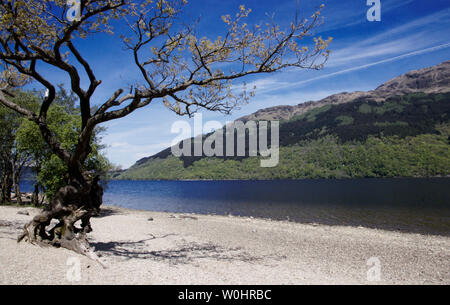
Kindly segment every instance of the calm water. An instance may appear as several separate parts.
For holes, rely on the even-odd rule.
[[[434,179],[382,179],[269,181],[110,181],[104,196],[104,204],[134,209],[189,213],[250,216],[309,223],[317,223],[333,225],[346,225],[372,227],[413,232],[430,233],[450,236],[450,178],[438,178]],[[28,187],[24,185],[24,190]]]

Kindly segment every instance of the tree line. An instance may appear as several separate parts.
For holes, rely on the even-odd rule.
[[[367,139],[362,141],[350,141],[343,143],[336,135],[329,135],[313,140],[306,140],[294,145],[280,147],[280,157],[279,164],[272,168],[263,168],[259,166],[260,157],[250,157],[239,160],[225,159],[214,157],[206,157],[195,161],[192,165],[185,167],[182,159],[171,156],[164,159],[158,158],[148,160],[144,163],[133,167],[117,175],[112,179],[129,180],[177,180],[181,179],[232,180],[315,179],[381,178],[392,177],[433,177],[450,175],[450,123],[435,126],[438,133],[424,134],[402,138],[398,136],[377,136],[369,135]]]

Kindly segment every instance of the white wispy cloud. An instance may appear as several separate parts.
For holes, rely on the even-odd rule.
[[[446,48],[450,48],[450,43],[440,45],[436,46],[415,51],[400,55],[369,63],[337,71],[332,73],[326,74],[312,78],[296,82],[289,83],[288,85],[280,86],[276,88],[271,88],[270,90],[266,90],[265,93],[276,90],[284,89],[292,87],[298,87],[307,83],[328,78],[342,74],[364,69],[374,66],[386,63],[395,61],[409,57],[428,53],[436,51],[442,49]]]
[[[401,39],[373,44],[368,44],[364,42],[346,48],[340,49],[331,53],[330,58],[327,64],[327,67],[333,67],[346,65],[354,63],[356,61],[360,61],[383,56],[387,56],[404,52],[406,50],[411,50],[419,47],[423,47],[429,43],[420,39],[425,33],[417,33]]]
[[[445,9],[438,12],[428,15],[398,26],[360,41],[353,42],[348,46],[338,49],[332,51],[331,55],[326,67],[337,71],[306,79],[304,79],[304,74],[296,72],[298,70],[292,70],[291,74],[299,80],[289,81],[281,80],[284,76],[277,75],[255,80],[248,84],[248,89],[255,84],[258,93],[268,94],[280,90],[298,87],[304,84],[350,72],[368,68],[374,66],[403,59],[409,57],[425,54],[449,47],[450,35],[445,25],[450,24],[450,9]],[[436,25],[439,30],[435,31],[432,25]]]
[[[350,64],[357,60],[369,60],[375,57],[398,55],[415,51],[419,49],[424,49],[448,42],[450,38],[446,25],[450,25],[450,9],[446,9],[411,21],[370,37],[361,41],[352,42],[350,46],[332,51],[327,67],[332,67]],[[436,32],[432,30],[432,25],[436,25],[441,29]]]
[[[366,4],[365,0],[360,1],[360,5],[355,5],[355,1],[332,0],[334,1],[327,1],[324,12],[325,22],[319,29],[321,32],[349,27],[367,22],[366,13],[369,8]],[[416,0],[405,0],[401,1],[395,0],[382,0],[382,16],[393,11],[410,4]]]
[[[393,38],[397,35],[400,35],[406,32],[417,31],[425,26],[438,25],[445,28],[445,24],[450,24],[450,8],[447,8],[431,14],[415,19],[409,22],[402,25],[398,26],[374,36],[370,39],[366,40],[367,43],[376,43],[381,40],[389,38]]]

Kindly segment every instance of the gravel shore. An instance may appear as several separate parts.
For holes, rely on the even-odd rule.
[[[104,207],[102,216],[91,220],[94,231],[90,235],[91,244],[107,267],[106,270],[98,263],[64,249],[43,248],[25,243],[17,243],[16,238],[24,224],[37,213],[37,209],[0,206],[0,284],[234,284],[450,284],[450,237],[403,233],[356,227],[313,225],[248,218],[204,215],[188,215],[129,210],[115,207]],[[79,261],[80,275],[74,271]]]

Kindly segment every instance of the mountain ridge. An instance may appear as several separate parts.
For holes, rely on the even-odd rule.
[[[301,115],[310,110],[327,105],[336,105],[352,101],[359,98],[364,98],[380,102],[396,95],[403,95],[420,92],[427,93],[444,93],[450,91],[450,60],[435,66],[410,71],[386,82],[379,86],[374,90],[366,91],[342,92],[334,94],[317,101],[306,101],[294,106],[286,105],[275,106],[261,109],[253,113],[237,119],[245,122],[249,120],[288,120],[297,115]]]

